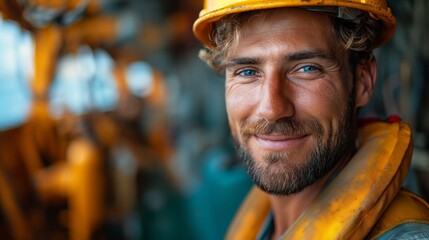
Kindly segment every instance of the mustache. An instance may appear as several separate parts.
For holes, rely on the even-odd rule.
[[[273,134],[296,135],[302,135],[310,133],[314,133],[318,135],[323,134],[323,129],[321,125],[317,120],[313,119],[299,120],[295,118],[284,118],[274,122],[269,122],[263,119],[253,122],[244,122],[241,126],[241,132],[245,139],[253,135],[266,135]]]

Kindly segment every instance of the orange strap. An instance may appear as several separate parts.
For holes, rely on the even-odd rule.
[[[406,223],[424,223],[429,224],[429,204],[422,199],[416,195],[408,191],[409,190],[402,189],[397,195],[391,203],[388,208],[383,214],[368,236],[368,239],[375,239],[392,229],[401,224]]]

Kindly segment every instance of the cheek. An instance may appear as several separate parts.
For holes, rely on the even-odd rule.
[[[226,107],[229,123],[232,131],[237,133],[242,123],[248,119],[252,114],[255,104],[257,98],[251,94],[251,91],[245,91],[240,88],[227,87],[226,90],[225,97]]]
[[[309,115],[314,118],[319,120],[323,127],[328,132],[338,128],[340,122],[344,116],[344,113],[347,107],[348,101],[348,93],[343,86],[334,86],[330,84],[312,88],[316,90],[302,91],[299,98],[295,103],[297,109],[301,109],[302,111],[297,110],[297,114],[304,114]]]

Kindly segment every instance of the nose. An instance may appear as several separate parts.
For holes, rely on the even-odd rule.
[[[291,85],[288,81],[282,78],[281,75],[276,75],[272,74],[266,78],[263,82],[260,89],[257,110],[257,116],[264,119],[269,122],[275,122],[282,118],[287,118],[292,117],[295,113],[295,107],[293,101],[293,93]]]

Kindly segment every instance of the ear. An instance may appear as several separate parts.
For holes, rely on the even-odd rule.
[[[366,61],[363,61],[358,64],[356,68],[356,80],[355,82],[356,86],[355,91],[356,89],[356,107],[361,107],[367,105],[370,100],[372,96],[374,89],[376,81],[377,75],[377,65],[376,61],[374,57]]]

